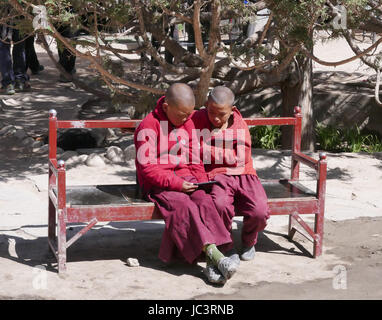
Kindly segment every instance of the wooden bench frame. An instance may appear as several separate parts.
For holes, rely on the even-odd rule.
[[[48,226],[48,243],[57,260],[59,273],[66,271],[67,249],[98,222],[103,221],[120,221],[141,220],[162,219],[152,202],[134,205],[124,206],[71,207],[67,203],[66,171],[64,161],[57,161],[57,130],[72,128],[128,128],[135,129],[142,120],[58,120],[56,110],[49,110],[49,174],[48,191],[49,203]],[[299,178],[300,163],[313,168],[317,174],[317,188],[313,197],[301,198],[297,197],[269,199],[268,203],[271,211],[271,215],[289,215],[288,237],[291,241],[296,231],[300,231],[295,228],[295,221],[310,236],[313,243],[313,257],[319,257],[322,253],[327,164],[325,153],[320,153],[320,159],[316,160],[302,153],[300,149],[302,116],[300,107],[295,107],[294,117],[244,119],[249,126],[262,125],[289,125],[294,127],[291,158],[291,177],[288,182],[298,182]],[[68,241],[66,234],[66,228],[68,223],[89,223]],[[315,214],[315,221],[313,229],[299,216],[303,214]]]

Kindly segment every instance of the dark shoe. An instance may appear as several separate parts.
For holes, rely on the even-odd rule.
[[[207,257],[206,259],[207,265],[206,263],[206,267],[203,271],[203,272],[206,276],[209,282],[215,284],[224,284],[226,283],[226,279],[221,273],[216,266],[214,266],[211,260]]]
[[[16,91],[21,92],[26,92],[31,90],[31,87],[28,81],[24,82],[16,82],[15,89]]]
[[[6,86],[5,89],[5,94],[8,95],[14,95],[16,92],[13,84],[10,84]]]
[[[255,247],[253,246],[249,247],[244,247],[240,256],[240,259],[245,261],[249,261],[253,259],[254,259],[255,255]]]
[[[43,65],[39,65],[38,69],[37,70],[33,70],[31,71],[33,75],[37,75],[42,71],[44,70],[44,66]]]
[[[67,83],[72,82],[72,80],[68,80],[63,74],[60,74],[59,79],[58,81],[63,83]],[[75,68],[70,72],[69,72],[72,76],[76,73],[76,69]]]
[[[68,79],[62,74],[60,74],[58,81],[62,83],[67,83],[72,82],[72,81]]]

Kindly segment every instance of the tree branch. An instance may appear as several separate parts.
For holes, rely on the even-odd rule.
[[[337,66],[348,63],[364,56],[374,49],[375,48],[382,42],[382,38],[381,38],[372,45],[363,51],[352,57],[342,60],[334,62],[330,62],[322,60],[318,58],[314,55],[312,54],[304,48],[302,50],[305,55],[309,57],[314,61],[322,65],[329,66]]]
[[[204,49],[204,46],[201,32],[200,17],[201,1],[199,0],[195,0],[194,3],[193,22],[193,26],[195,38],[195,44],[201,58],[204,59],[206,58],[206,53]]]
[[[148,52],[163,68],[172,72],[179,74],[197,75],[200,74],[200,71],[194,68],[178,67],[175,66],[166,62],[152,45],[150,40],[147,35],[147,32],[145,27],[143,14],[142,9],[137,0],[134,1],[138,17],[140,33],[143,39]]]

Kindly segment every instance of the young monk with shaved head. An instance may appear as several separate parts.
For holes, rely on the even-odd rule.
[[[244,216],[242,232],[242,251],[240,255],[240,260],[252,260],[255,255],[255,245],[257,241],[258,232],[263,230],[269,217],[269,209],[267,203],[267,197],[253,166],[251,154],[251,139],[249,130],[239,111],[234,105],[234,94],[229,88],[218,86],[212,90],[206,103],[206,108],[200,110],[193,115],[193,120],[197,129],[207,129],[211,132],[210,139],[203,140],[201,154],[211,156],[209,163],[205,163],[205,168],[209,179],[219,182],[213,185],[210,193],[227,229],[231,231],[233,218],[236,212],[240,212]],[[237,253],[235,252],[233,242],[220,248],[224,252],[233,259],[240,261]]]
[[[195,100],[192,89],[185,84],[177,83],[170,86],[165,95],[158,100],[156,108],[142,121],[135,132],[134,139],[137,151],[136,164],[138,182],[142,188],[147,198],[155,203],[164,219],[165,225],[159,256],[164,262],[170,262],[174,256],[180,256],[189,263],[194,263],[204,252],[213,263],[214,273],[207,275],[209,281],[215,283],[223,283],[236,272],[237,266],[230,258],[226,257],[218,250],[217,246],[230,243],[231,239],[230,234],[219,215],[211,197],[194,183],[209,181],[199,156],[199,150],[194,150],[192,139],[195,127],[191,118],[194,112]],[[198,155],[197,160],[190,159],[195,151]]]

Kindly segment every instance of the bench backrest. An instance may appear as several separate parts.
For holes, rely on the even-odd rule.
[[[136,128],[142,120],[57,120],[57,112],[54,110],[50,110],[49,115],[49,158],[53,163],[57,163],[57,130],[62,129],[79,128],[77,129],[90,128]],[[286,125],[294,127],[292,138],[292,152],[301,152],[301,135],[302,121],[301,108],[297,106],[294,109],[294,117],[244,118],[248,126],[281,125],[279,126]],[[291,174],[291,179],[298,179],[299,175],[299,162],[292,159]]]

